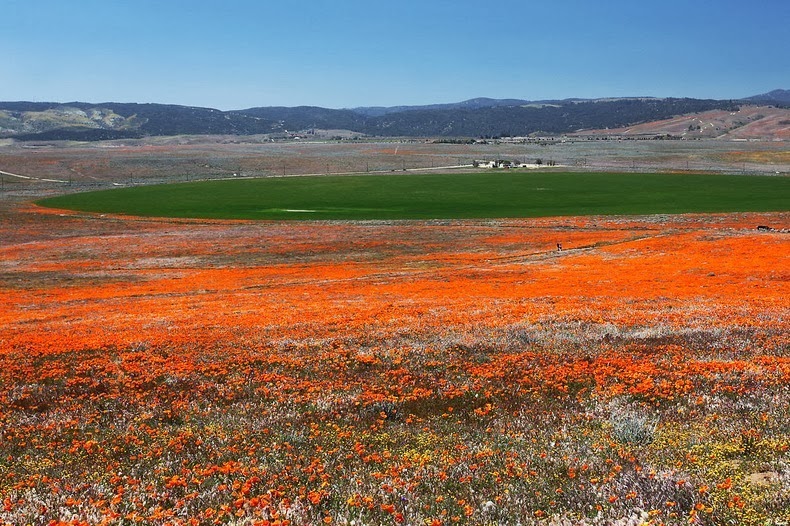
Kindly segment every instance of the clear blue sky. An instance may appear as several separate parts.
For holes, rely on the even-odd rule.
[[[539,99],[620,96],[683,96],[703,98],[740,98],[779,88],[790,89],[790,0],[543,0],[331,0],[0,0],[0,100],[158,102],[232,109],[273,105],[343,107],[454,102],[476,97]]]

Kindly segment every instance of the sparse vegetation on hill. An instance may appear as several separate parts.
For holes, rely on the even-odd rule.
[[[245,135],[271,132],[273,128],[273,123],[251,116],[205,108],[190,107],[174,105],[105,103],[101,104],[77,103],[59,104],[18,102],[14,103],[0,103],[0,136],[14,137],[21,140],[100,140],[104,139],[189,134],[232,134]],[[96,118],[112,114],[112,119]]]

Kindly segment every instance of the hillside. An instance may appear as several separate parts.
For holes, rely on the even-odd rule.
[[[588,130],[618,130],[629,134],[656,133],[683,134],[698,137],[714,137],[746,125],[762,138],[787,138],[782,124],[787,120],[781,108],[761,108],[762,118],[775,117],[759,126],[754,125],[758,115],[752,110],[742,110],[743,101],[690,99],[686,98],[627,98],[530,102],[518,99],[490,99],[480,98],[457,103],[426,106],[375,107],[351,109],[330,109],[310,106],[288,107],[262,107],[231,111],[174,105],[121,103],[83,103],[0,102],[0,137],[21,140],[79,140],[83,141],[177,135],[226,135],[281,134],[316,129],[347,130],[369,136],[438,137],[472,137],[526,136],[532,134],[564,134]],[[772,96],[780,97],[784,90],[775,90]],[[706,112],[718,112],[719,117],[709,117]],[[728,114],[738,118],[727,119]]]
[[[743,105],[737,111],[717,110],[682,115],[667,119],[643,123],[626,127],[590,130],[579,133],[578,135],[603,135],[629,137],[670,135],[687,139],[714,138],[729,140],[745,140],[749,139],[772,140],[790,140],[790,109],[769,106]]]
[[[271,132],[274,125],[255,116],[225,112],[216,109],[158,104],[111,103],[94,104],[78,102],[62,104],[54,103],[0,102],[0,137],[13,137],[20,140],[91,140],[188,134],[235,134],[242,135]]]
[[[407,111],[440,110],[473,109],[506,106],[519,106],[535,104],[529,101],[518,99],[504,99],[476,98],[456,103],[436,104],[429,105],[407,106],[375,107],[359,107],[351,109],[356,113],[371,117],[377,117],[389,114]]]
[[[655,120],[692,112],[714,109],[736,109],[738,105],[730,101],[701,100],[693,99],[618,99],[595,101],[567,101],[552,105],[529,105],[492,107],[473,109],[408,111],[384,115],[370,121],[367,133],[375,135],[486,137],[507,136],[524,136],[532,134],[562,134],[584,129],[607,127],[611,128]]]
[[[766,93],[750,97],[744,100],[757,103],[780,105],[786,107],[790,106],[790,90],[778,89]]]

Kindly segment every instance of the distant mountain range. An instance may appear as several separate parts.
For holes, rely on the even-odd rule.
[[[449,137],[466,137],[523,136],[531,134],[564,134],[589,129],[621,128],[682,115],[713,110],[733,111],[743,104],[790,106],[790,90],[776,90],[740,100],[635,97],[631,98],[549,100],[542,101],[478,98],[456,103],[420,106],[370,107],[334,109],[307,106],[293,107],[261,107],[230,111],[174,105],[122,103],[92,103],[0,102],[0,137],[22,140],[77,140],[86,141],[180,135],[223,135],[282,134],[314,130],[347,130],[370,136]]]
[[[474,98],[462,102],[441,104],[409,106],[375,107],[362,107],[352,108],[352,111],[370,117],[377,117],[393,113],[397,113],[408,111],[443,110],[476,109],[505,106],[525,106],[533,104],[544,104],[543,102],[535,102],[518,99],[506,99]],[[546,105],[551,102],[545,101]]]
[[[767,93],[750,97],[744,100],[752,102],[762,103],[786,106],[786,105],[790,105],[790,90],[778,89]]]

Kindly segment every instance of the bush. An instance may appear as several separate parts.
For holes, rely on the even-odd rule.
[[[642,445],[651,443],[654,439],[656,430],[658,425],[658,417],[642,413],[630,408],[618,408],[613,409],[609,420],[612,427],[611,435],[618,442],[624,444],[629,444]]]

